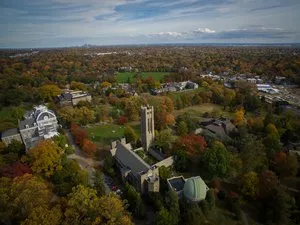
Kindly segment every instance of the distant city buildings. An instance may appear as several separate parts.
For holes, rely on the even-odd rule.
[[[41,105],[34,107],[33,111],[26,112],[24,116],[25,120],[19,121],[19,127],[17,128],[10,129],[2,133],[1,139],[6,145],[11,144],[12,140],[16,140],[22,142],[25,146],[27,150],[35,146],[39,141],[51,138],[59,134],[57,130],[59,126],[55,113],[47,108],[46,106]]]

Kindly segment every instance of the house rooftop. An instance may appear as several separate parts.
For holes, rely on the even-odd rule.
[[[167,180],[167,181],[171,187],[174,191],[179,192],[183,190],[185,182],[185,178],[184,180],[183,176],[178,176],[180,177],[174,177]]]

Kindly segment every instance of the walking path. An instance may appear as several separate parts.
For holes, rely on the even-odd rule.
[[[103,160],[101,161],[94,160],[94,159],[87,156],[86,155],[84,152],[83,153],[77,144],[76,146],[76,144],[70,132],[71,131],[65,130],[68,141],[73,148],[75,149],[75,153],[67,156],[68,159],[75,159],[80,167],[82,168],[80,169],[86,170],[88,173],[89,180],[89,184],[93,186],[94,182],[94,178],[95,168],[93,167],[102,166],[103,166],[104,163]]]

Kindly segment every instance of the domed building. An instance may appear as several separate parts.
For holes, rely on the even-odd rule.
[[[200,176],[196,176],[198,177],[192,177],[187,179],[185,182],[183,190],[183,194],[186,199],[190,201],[197,202],[198,202],[205,199],[206,195],[206,193],[209,189],[205,183]]]

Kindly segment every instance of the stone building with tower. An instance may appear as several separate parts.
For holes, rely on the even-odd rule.
[[[152,165],[150,165],[141,158],[137,153],[138,151],[142,151],[147,154],[154,140],[154,110],[153,106],[146,106],[141,108],[141,139],[143,147],[135,149],[133,149],[130,143],[126,143],[125,137],[120,140],[112,142],[110,151],[116,162],[121,174],[122,178],[124,182],[128,181],[134,186],[136,190],[143,194],[146,194],[150,192],[159,192],[160,187],[159,172],[159,167],[163,166],[170,167],[173,163],[173,157],[163,159],[156,163]]]

